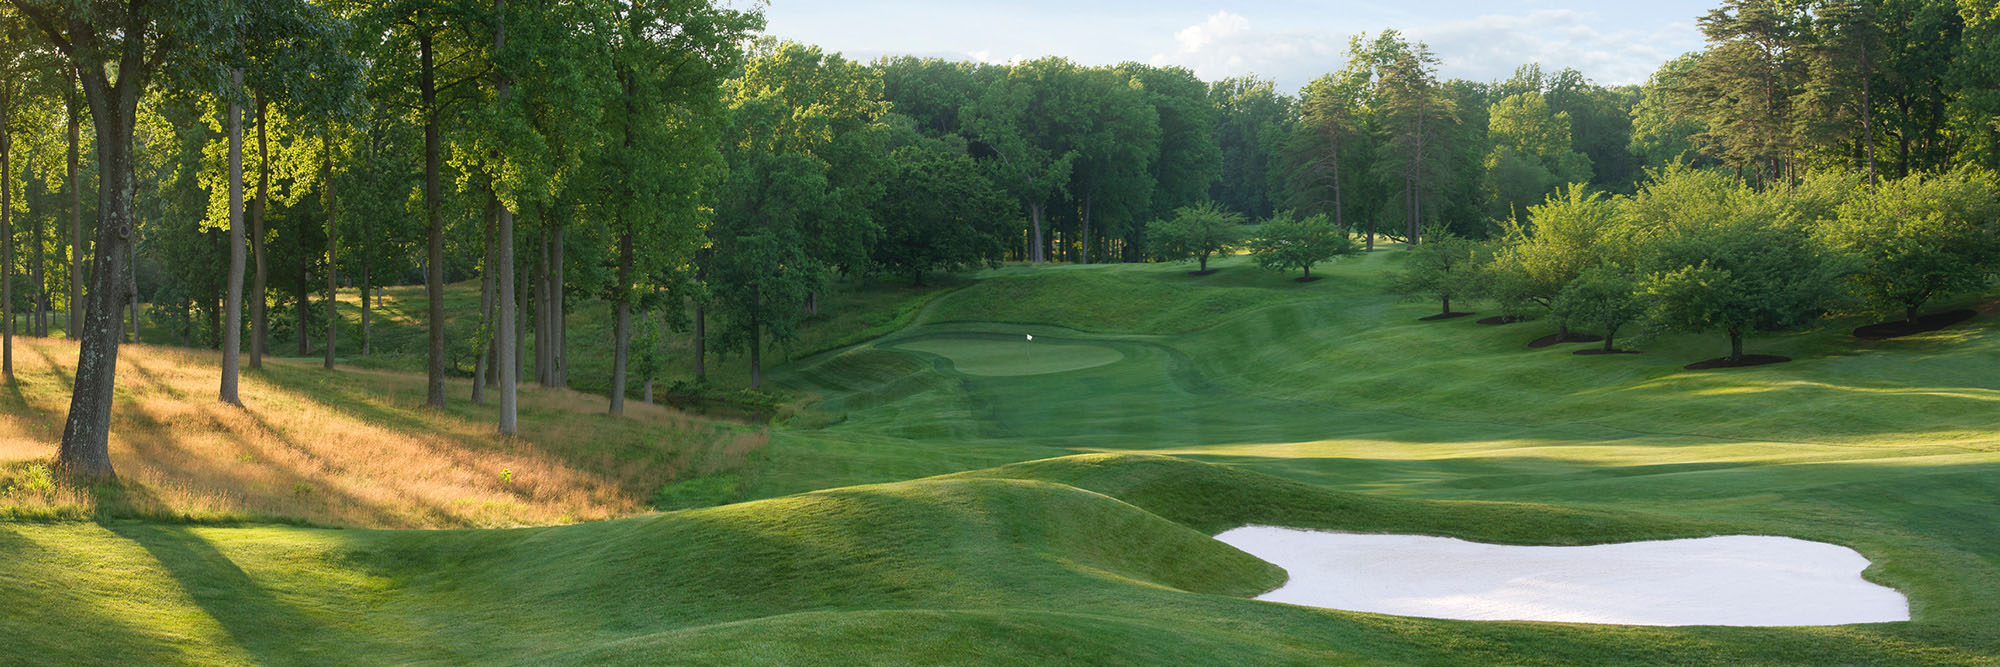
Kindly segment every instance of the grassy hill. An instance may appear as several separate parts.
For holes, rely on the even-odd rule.
[[[2000,321],[1990,305],[1970,324],[1905,340],[1863,344],[1845,333],[1860,321],[1752,340],[1753,350],[1794,356],[1797,362],[1721,372],[1680,368],[1721,353],[1721,338],[1667,336],[1635,342],[1645,355],[1585,357],[1525,345],[1554,327],[1417,321],[1432,309],[1380,295],[1401,254],[1380,252],[1315,270],[1328,279],[1300,285],[1231,257],[1205,278],[1174,265],[998,269],[937,293],[894,290],[861,300],[771,380],[799,402],[769,430],[651,410],[626,421],[601,417],[597,397],[561,391],[530,391],[521,440],[488,437],[481,408],[421,412],[421,379],[389,370],[326,371],[282,362],[250,379],[240,415],[212,406],[213,361],[203,353],[143,348],[127,356],[113,455],[129,478],[125,489],[80,490],[39,482],[34,469],[58,426],[64,344],[31,342],[23,358],[47,355],[0,415],[0,594],[40,614],[0,613],[0,637],[28,662],[355,662],[1170,663],[1993,663],[2000,651],[2000,432],[1991,416],[2000,405]],[[1248,524],[1425,534],[1516,544],[1581,544],[1721,534],[1777,534],[1849,545],[1875,561],[1865,576],[1911,596],[1913,622],[1824,628],[1666,628],[1425,620],[1302,608],[1245,599],[1281,583],[1282,573],[1205,536]],[[508,526],[509,530],[380,530],[376,528]],[[338,530],[274,523],[275,518],[350,527]]]

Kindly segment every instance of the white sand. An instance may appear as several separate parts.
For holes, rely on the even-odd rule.
[[[1908,600],[1898,591],[1865,581],[1860,575],[1870,561],[1847,547],[1782,537],[1733,536],[1578,547],[1530,547],[1491,545],[1441,537],[1349,534],[1254,526],[1224,532],[1215,538],[1289,571],[1289,582],[1257,599],[1324,608],[1421,617],[1474,620],[1521,620],[1644,625],[1803,626],[1908,621]]]

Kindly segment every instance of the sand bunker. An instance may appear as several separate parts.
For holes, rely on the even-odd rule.
[[[1124,354],[1117,349],[1098,345],[1044,341],[1031,341],[1024,337],[1017,340],[997,340],[986,338],[933,338],[898,344],[897,348],[930,353],[950,359],[955,370],[966,375],[985,376],[1022,376],[1048,374],[1086,369],[1111,364],[1124,359]]]
[[[1860,575],[1870,561],[1850,548],[1783,537],[1733,536],[1578,547],[1530,547],[1491,545],[1440,537],[1349,534],[1254,526],[1227,531],[1215,538],[1288,570],[1290,581],[1257,599],[1326,608],[1421,617],[1473,620],[1517,620],[1642,625],[1803,626],[1908,621],[1908,599],[1895,590],[1865,581]]]

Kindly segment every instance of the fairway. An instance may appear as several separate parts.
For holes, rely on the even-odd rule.
[[[1010,377],[1051,374],[1093,368],[1119,362],[1126,356],[1115,348],[1083,343],[1050,341],[1046,339],[1029,339],[1025,335],[1019,339],[998,339],[983,337],[939,337],[897,344],[895,348],[937,355],[949,361],[953,369],[960,373],[973,376]]]
[[[1394,11],[1311,2],[1214,3],[448,0],[0,0],[0,617],[0,665],[1454,666],[2000,665],[2000,93],[2000,0],[1713,0],[1703,3],[1398,3]]]

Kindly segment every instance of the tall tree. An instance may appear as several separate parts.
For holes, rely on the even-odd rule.
[[[1048,204],[1069,192],[1072,172],[1081,155],[1073,140],[1085,122],[1080,69],[1066,59],[1046,58],[1012,66],[1005,77],[994,82],[962,112],[961,123],[968,137],[974,141],[973,156],[986,159],[996,176],[1022,203],[1030,224],[1025,257],[1034,264],[1047,261]]]
[[[1424,219],[1423,212],[1430,172],[1434,165],[1429,161],[1439,146],[1438,136],[1443,126],[1458,122],[1453,102],[1446,94],[1436,77],[1439,60],[1424,43],[1409,43],[1393,31],[1385,31],[1370,47],[1377,65],[1376,94],[1389,134],[1383,147],[1394,158],[1394,166],[1386,172],[1396,179],[1403,191],[1401,208],[1405,222],[1403,237],[1413,245],[1420,243]]]
[[[616,245],[617,270],[611,296],[614,309],[614,360],[609,411],[616,416],[624,413],[631,353],[632,311],[636,296],[650,277],[690,266],[707,217],[700,189],[715,182],[722,157],[711,147],[723,122],[720,83],[744,64],[738,45],[748,32],[762,27],[762,16],[703,3],[633,2],[617,16],[614,60],[618,87],[609,120],[614,136],[606,160],[617,167],[609,176],[613,203],[609,205]],[[739,85],[738,93],[768,94],[747,81]]]
[[[1215,132],[1221,157],[1221,174],[1210,193],[1211,198],[1247,218],[1260,219],[1269,217],[1275,210],[1274,185],[1280,181],[1275,168],[1280,145],[1288,135],[1292,101],[1277,92],[1273,81],[1254,78],[1232,78],[1210,84],[1210,101],[1218,110]]]
[[[125,272],[133,230],[132,197],[134,192],[133,147],[138,104],[155,78],[178,63],[199,63],[205,60],[188,56],[212,45],[229,43],[234,25],[232,3],[191,1],[171,3],[136,0],[125,3],[74,3],[45,0],[9,0],[65,58],[81,83],[96,132],[99,176],[99,221],[89,302],[86,306],[71,405],[56,463],[66,470],[82,476],[108,478],[115,475],[107,448],[120,333],[116,312],[125,299]]]

